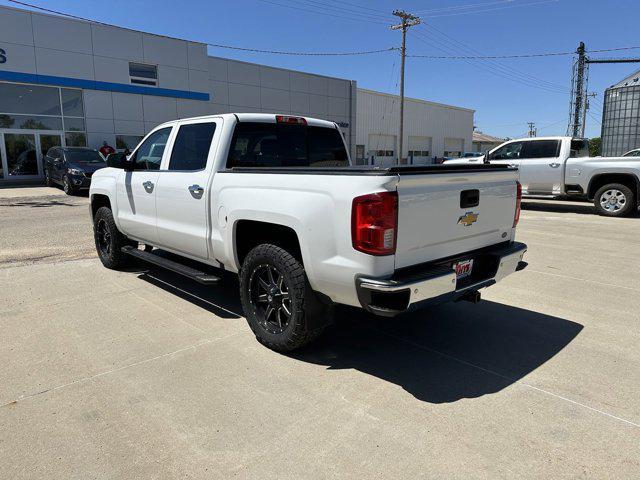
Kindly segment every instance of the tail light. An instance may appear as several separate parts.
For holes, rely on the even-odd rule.
[[[280,115],[276,115],[276,122],[279,123],[298,125],[307,125],[307,123],[306,119],[302,117],[290,116]]]
[[[520,182],[516,182],[517,184],[517,189],[516,206],[514,218],[513,227],[516,227],[519,221],[521,211],[522,189]]]
[[[354,249],[368,254],[380,256],[394,254],[396,249],[397,226],[398,220],[398,200],[397,191],[376,193],[357,197],[352,202],[352,242]]]

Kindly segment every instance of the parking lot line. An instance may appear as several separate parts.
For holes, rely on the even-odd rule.
[[[158,355],[136,362],[125,365],[85,377],[80,378],[67,383],[44,389],[44,390],[21,396],[0,406],[0,408],[15,404],[20,401],[26,400],[47,393],[55,391],[86,382],[114,373],[134,367],[145,364],[164,358],[169,357],[190,350],[194,350],[202,346],[218,342],[240,334],[242,332],[236,332],[225,336],[212,339],[205,339],[188,346],[169,352]]]
[[[582,278],[572,276],[541,271],[537,270],[528,269],[525,271],[529,272],[569,279],[578,281],[587,282],[595,284],[617,288],[625,289],[633,291],[640,292],[638,289],[621,285],[613,284]]]
[[[571,399],[566,397],[532,385],[516,378],[508,376],[487,368],[483,367],[432,348],[424,346],[411,340],[404,338],[374,327],[367,327],[379,333],[394,339],[395,340],[429,352],[434,353],[445,358],[506,380],[514,384],[520,385],[584,408],[594,412],[635,427],[640,428],[640,424],[631,421],[610,413]]]

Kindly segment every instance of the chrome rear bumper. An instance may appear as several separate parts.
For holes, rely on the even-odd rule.
[[[511,274],[526,267],[523,257],[528,247],[524,243],[514,242],[509,244],[496,246],[444,261],[428,264],[420,268],[401,272],[387,279],[360,277],[356,278],[356,287],[362,307],[375,314],[385,316],[394,316],[405,311],[422,305],[442,303],[455,300],[472,291],[490,286]],[[453,265],[457,260],[474,259],[474,270],[469,278],[457,280]]]

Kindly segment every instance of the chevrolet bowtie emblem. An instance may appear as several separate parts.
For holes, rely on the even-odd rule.
[[[470,226],[478,220],[479,214],[471,212],[466,212],[463,216],[459,217],[459,219],[457,223],[466,226]]]

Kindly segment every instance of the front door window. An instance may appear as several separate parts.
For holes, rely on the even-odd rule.
[[[27,176],[38,175],[38,167],[36,143],[36,139],[34,134],[24,134],[4,133],[4,145],[6,154],[7,172],[7,178],[19,176]]]

